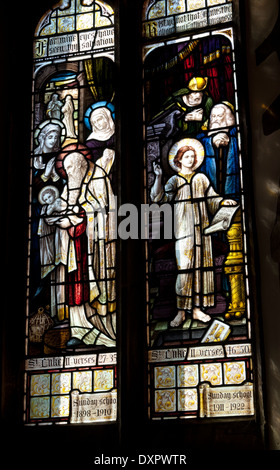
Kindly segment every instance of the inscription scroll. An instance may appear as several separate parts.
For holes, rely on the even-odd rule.
[[[225,387],[212,387],[208,384],[203,384],[199,387],[200,401],[200,417],[203,418],[238,416],[254,415],[253,383],[247,383],[241,386]]]
[[[113,390],[107,393],[80,393],[76,390],[71,393],[71,418],[69,422],[79,424],[96,422],[103,421],[115,421],[117,417],[117,391]]]
[[[63,55],[68,55],[75,54],[87,51],[93,51],[107,49],[113,49],[115,41],[114,34],[114,28],[105,28],[97,31],[89,31],[78,33],[67,34],[50,38],[37,39],[34,44],[34,59],[41,59],[49,57],[55,57]]]
[[[205,8],[195,11],[185,11],[178,15],[172,15],[158,19],[154,18],[149,21],[144,22],[143,26],[144,30],[143,33],[145,38],[149,38],[165,36],[170,34],[182,32],[206,27],[209,25],[213,25],[228,22],[232,20],[232,7],[231,3],[226,5],[221,5],[212,7],[207,9]]]

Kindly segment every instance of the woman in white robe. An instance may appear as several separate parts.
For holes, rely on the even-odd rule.
[[[47,120],[40,124],[36,130],[35,135],[35,141],[37,141],[38,145],[34,150],[34,167],[36,170],[43,171],[41,175],[41,179],[46,183],[50,178],[55,182],[60,178],[55,170],[55,157],[56,156],[52,155],[60,150],[61,143],[61,139],[62,131],[64,127],[60,121],[54,120],[51,121]]]
[[[95,162],[102,157],[103,153],[106,148],[115,149],[115,125],[112,113],[112,111],[105,106],[101,106],[94,109],[91,113],[89,119],[89,123],[91,127],[91,132],[87,139],[86,144],[88,148],[90,148],[92,155],[92,160]]]
[[[75,130],[73,114],[74,114],[74,108],[73,99],[71,95],[67,95],[65,99],[65,101],[61,110],[63,114],[63,118],[62,121],[65,126],[66,130],[66,138],[69,139],[75,139],[77,138]]]

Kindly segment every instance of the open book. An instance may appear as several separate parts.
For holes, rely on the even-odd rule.
[[[216,319],[209,328],[203,337],[200,343],[216,342],[223,341],[227,338],[231,331],[229,325]]]
[[[218,231],[222,231],[226,230],[230,227],[233,217],[239,208],[239,204],[234,206],[222,206],[217,212],[213,218],[213,219],[210,225],[204,230],[204,234],[207,235],[211,234]]]

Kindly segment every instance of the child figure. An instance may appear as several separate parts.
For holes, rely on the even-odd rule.
[[[156,202],[167,202],[174,201],[175,247],[178,272],[176,282],[177,314],[170,324],[171,327],[178,327],[186,320],[186,311],[191,313],[193,319],[207,323],[212,318],[202,310],[214,305],[214,273],[211,235],[205,235],[204,230],[209,224],[208,211],[214,215],[221,205],[237,205],[236,201],[230,200],[225,200],[215,192],[206,175],[195,171],[202,164],[204,157],[204,149],[201,143],[195,139],[183,139],[172,147],[168,161],[177,174],[171,177],[163,187],[162,182],[162,168],[154,162],[155,181],[151,190],[151,201]]]
[[[64,199],[60,197],[58,189],[54,186],[50,185],[43,188],[39,194],[38,199],[42,207],[38,230],[40,250],[41,274],[43,280],[46,276],[50,276],[51,282],[50,290],[51,296],[51,316],[56,317],[60,320],[66,319],[67,315],[68,307],[66,303],[65,288],[66,267],[71,264],[71,268],[75,269],[76,265],[76,260],[73,256],[73,242],[69,234],[69,228],[78,225],[85,220],[78,216],[79,209],[78,206],[70,207]]]
[[[67,222],[65,220],[65,229],[69,224],[69,220],[71,225],[76,225],[83,222],[83,219],[76,215],[79,211],[78,206],[75,206],[70,209],[66,201],[59,196],[58,189],[54,186],[45,186],[40,192],[38,197],[39,201],[43,206],[41,216],[44,216],[45,222],[50,225],[60,222],[60,227],[63,227],[63,219],[65,218]]]

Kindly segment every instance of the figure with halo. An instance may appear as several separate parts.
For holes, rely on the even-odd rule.
[[[45,182],[51,179],[54,183],[60,178],[55,169],[55,161],[57,152],[61,149],[61,141],[64,137],[64,133],[65,129],[63,124],[59,121],[55,119],[43,121],[38,127],[35,132],[35,142],[37,145],[34,151],[34,165],[35,171],[41,172],[41,179]]]
[[[60,198],[67,202],[68,208],[66,212],[56,223],[57,229],[63,231],[68,244],[63,244],[63,252],[66,256],[65,303],[69,309],[70,338],[66,347],[81,347],[85,345],[102,345],[107,347],[116,346],[116,300],[115,277],[116,250],[115,217],[115,199],[108,173],[115,154],[108,149],[103,152],[103,156],[93,164],[90,150],[82,144],[72,144],[65,147],[58,157],[56,168],[62,179],[66,182]],[[80,220],[73,219],[73,211]]]
[[[177,313],[170,323],[170,327],[178,327],[186,321],[186,316],[189,312],[193,319],[207,323],[212,319],[205,311],[209,307],[213,306],[215,301],[214,296],[215,289],[214,282],[214,270],[211,235],[205,235],[204,231],[209,225],[209,215],[217,212],[222,205],[226,206],[237,205],[236,201],[229,199],[224,199],[216,193],[206,175],[197,171],[204,161],[204,147],[197,139],[185,138],[175,143],[171,148],[169,154],[169,164],[176,173],[163,186],[162,179],[162,168],[157,162],[153,163],[155,178],[150,195],[153,202],[159,203],[174,202],[174,220],[175,252],[177,267],[177,275],[175,288],[177,303]]]
[[[58,188],[53,185],[47,185],[40,190],[38,197],[38,201],[42,207],[38,229],[40,252],[41,278],[44,279],[49,275],[51,280],[51,315],[59,320],[63,320],[68,313],[68,309],[65,305],[65,290],[64,286],[65,280],[65,271],[68,264],[69,251],[71,250],[71,240],[67,231],[62,228],[70,223],[75,227],[84,221],[78,214],[79,210],[78,206],[69,207],[67,201],[60,196]]]
[[[86,146],[91,150],[92,158],[94,162],[102,156],[105,149],[115,150],[115,138],[114,107],[111,103],[103,102],[98,102],[88,108],[85,114],[85,125],[91,131],[86,141]]]
[[[210,114],[207,130],[197,135],[196,138],[201,141],[205,149],[205,158],[201,169],[209,178],[214,188],[219,192],[230,197],[238,198],[240,191],[240,179],[239,158],[236,123],[234,112],[234,107],[228,102],[222,102],[214,105]]]

